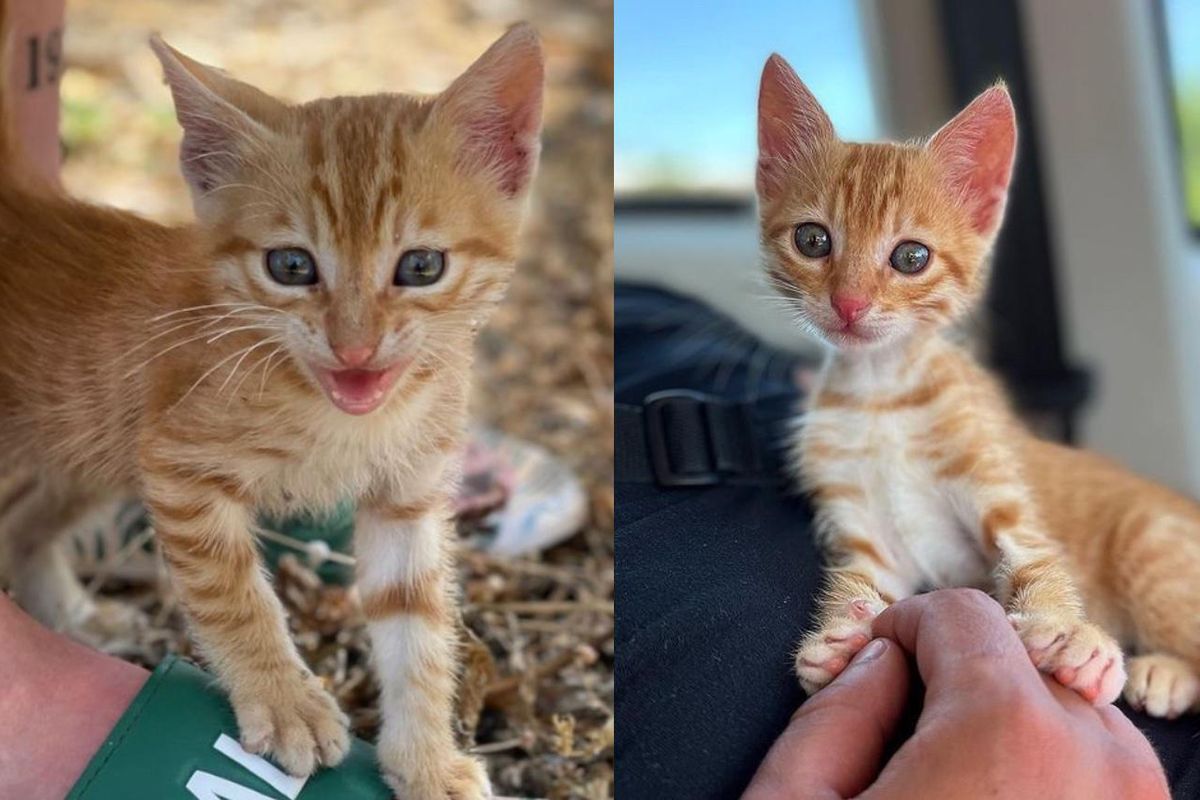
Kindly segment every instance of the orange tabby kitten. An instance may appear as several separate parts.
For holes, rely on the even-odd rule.
[[[539,149],[543,62],[536,33],[522,24],[505,35],[443,93],[434,97],[387,94],[286,104],[154,41],[184,132],[181,161],[198,216],[195,226],[171,228],[63,196],[23,174],[6,139],[0,185],[0,447],[8,487],[0,491],[0,532],[16,597],[42,621],[57,626],[86,624],[97,613],[71,574],[54,538],[97,500],[133,487],[145,498],[197,641],[230,694],[246,749],[271,755],[293,775],[340,762],[348,749],[347,719],[297,654],[255,546],[255,513],[328,509],[348,497],[357,499],[358,584],[378,663],[383,721],[377,752],[386,778],[405,800],[485,797],[491,794],[483,765],[456,750],[451,720],[456,668],[456,621],[448,505],[465,421],[474,332],[504,292],[513,266],[518,224]]]
[[[987,90],[924,144],[852,144],[839,141],[826,114],[785,61],[774,55],[764,69],[760,93],[758,186],[764,252],[772,281],[793,304],[810,330],[832,345],[794,449],[794,467],[816,502],[816,526],[833,560],[816,627],[800,644],[795,663],[801,683],[810,694],[828,683],[869,639],[871,620],[885,605],[929,587],[978,586],[997,594],[1036,666],[1098,705],[1115,700],[1124,685],[1128,702],[1156,716],[1175,716],[1194,707],[1200,697],[1200,631],[1192,619],[1200,604],[1200,506],[1096,456],[1038,440],[1020,426],[995,381],[962,350],[940,334],[978,303],[986,283],[987,259],[1003,215],[1016,143],[1015,113],[1003,84]],[[1118,640],[1138,653],[1125,668]]]

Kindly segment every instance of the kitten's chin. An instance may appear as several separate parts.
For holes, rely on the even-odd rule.
[[[352,415],[363,415],[372,412],[386,401],[392,387],[411,363],[411,359],[406,359],[383,369],[351,369],[333,370],[314,366],[313,371],[330,400],[339,410]]]
[[[890,340],[889,332],[858,327],[832,327],[823,325],[818,327],[822,338],[830,345],[836,349],[850,351],[872,349],[885,344]]]
[[[822,330],[822,334],[826,342],[837,351],[852,354],[884,351],[903,346],[912,337],[913,329],[901,323],[885,325],[869,329],[858,328],[848,331],[844,329]]]

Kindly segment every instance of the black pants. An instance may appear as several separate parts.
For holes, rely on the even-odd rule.
[[[792,673],[791,651],[806,627],[820,580],[819,558],[811,537],[811,511],[802,499],[788,496],[781,485],[720,485],[701,488],[664,488],[652,483],[626,483],[619,456],[616,491],[617,607],[617,796],[625,800],[736,798],[745,787],[768,748],[803,698]],[[757,400],[766,417],[779,417],[780,398],[798,395],[790,375],[798,365],[793,358],[770,349],[704,306],[658,290],[619,284],[616,291],[616,402],[637,405],[657,390],[688,388],[736,400]],[[1176,798],[1200,798],[1200,716],[1174,721],[1153,720],[1123,707],[1160,753]],[[764,451],[775,445],[771,418],[758,427]]]

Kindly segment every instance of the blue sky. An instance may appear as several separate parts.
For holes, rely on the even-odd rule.
[[[617,191],[653,187],[750,190],[755,147],[755,104],[759,74],[765,58],[774,50],[786,57],[824,105],[842,137],[871,140],[883,135],[872,95],[865,38],[858,15],[859,4],[851,0],[758,0],[751,4],[712,0],[623,0],[615,5],[616,87],[615,151]],[[1200,85],[1200,0],[1163,0],[1173,70],[1181,84]]]
[[[1172,66],[1180,82],[1189,82],[1193,85],[1200,84],[1200,3],[1195,0],[1165,0],[1164,5],[1167,35]]]
[[[789,61],[821,101],[841,135],[853,139],[872,139],[881,135],[872,97],[864,38],[857,15],[858,3],[847,0],[757,0],[752,5],[708,0],[627,0],[616,3],[615,23],[616,85],[615,151],[618,191],[646,186],[647,181],[697,187],[751,188],[755,149],[755,107],[759,74],[767,55],[776,50]]]

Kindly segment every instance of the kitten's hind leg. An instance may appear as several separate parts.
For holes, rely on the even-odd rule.
[[[1124,695],[1130,705],[1153,716],[1170,718],[1200,709],[1200,630],[1195,621],[1200,605],[1200,584],[1195,577],[1200,569],[1200,520],[1180,514],[1168,514],[1157,508],[1154,513],[1130,513],[1117,531],[1115,541],[1119,543],[1120,558],[1113,559],[1111,581],[1132,622],[1133,642],[1140,655],[1130,660]]]
[[[1188,663],[1177,657],[1163,653],[1152,653],[1131,658],[1127,664],[1128,677],[1123,695],[1130,706],[1151,716],[1172,719],[1196,709],[1200,696],[1200,677]]]
[[[32,472],[6,474],[0,492],[0,546],[4,550],[2,561],[15,598],[24,609],[47,627],[67,632],[91,641],[119,632],[136,623],[137,612],[119,605],[95,601],[80,583],[62,546],[62,535],[94,508],[98,498],[92,493]]]

